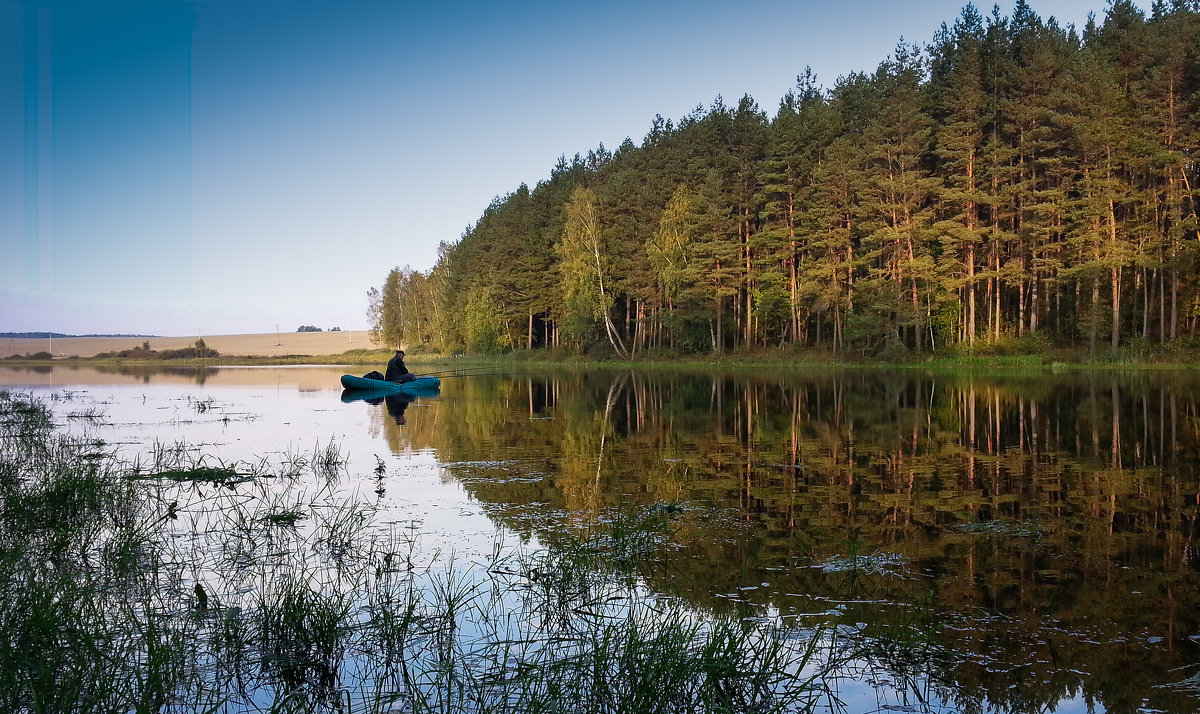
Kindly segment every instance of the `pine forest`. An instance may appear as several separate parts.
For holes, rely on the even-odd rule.
[[[457,242],[443,242],[437,263],[428,273],[396,268],[368,295],[377,341],[409,348],[479,353],[539,349],[631,359],[643,356],[728,353],[778,348],[858,359],[1064,348],[1095,359],[1195,347],[1200,319],[1200,220],[1200,1],[1156,0],[1147,12],[1127,0],[1114,0],[1081,29],[1044,18],[1020,0],[1009,14],[967,6],[923,45],[900,42],[874,71],[841,75],[829,89],[805,69],[772,116],[747,95],[732,105],[719,97],[676,121],[656,116],[639,146],[627,138],[615,151],[602,146],[553,165],[546,180],[496,198]]]

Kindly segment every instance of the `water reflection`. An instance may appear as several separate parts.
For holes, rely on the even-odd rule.
[[[344,390],[341,399],[345,403],[351,403],[360,401],[373,406],[385,405],[386,412],[391,421],[398,426],[402,426],[407,423],[405,413],[409,405],[418,400],[418,395],[401,392],[381,396],[367,392],[352,390]]]
[[[1149,702],[1168,711],[1193,711],[1196,703],[1185,690],[1162,688],[1197,673],[1197,524],[1200,507],[1197,448],[1199,392],[1193,377],[1086,375],[1049,379],[976,379],[866,371],[817,375],[691,375],[579,373],[514,379],[474,378],[457,384],[455,398],[431,405],[429,446],[497,521],[552,543],[562,523],[546,514],[592,512],[664,501],[704,506],[680,522],[652,586],[681,593],[702,607],[856,623],[872,641],[887,641],[903,618],[939,615],[938,642],[950,656],[920,663],[925,675],[946,688],[941,698],[964,710],[987,702],[1021,712],[1077,695],[1114,711],[1133,711]]]
[[[1193,375],[1075,374],[1043,378],[959,377],[912,372],[758,373],[723,374],[576,370],[540,375],[446,378],[441,395],[400,404],[339,403],[338,368],[214,369],[204,375],[102,373],[56,368],[52,374],[0,369],[0,383],[49,387],[97,385],[116,442],[152,437],[216,445],[225,460],[269,452],[274,460],[327,443],[333,434],[352,460],[344,487],[375,496],[388,524],[419,523],[435,549],[483,551],[493,536],[488,518],[524,538],[553,544],[615,512],[641,506],[669,514],[670,531],[641,575],[652,590],[680,594],[696,609],[778,619],[805,628],[824,626],[842,677],[831,680],[845,711],[878,710],[882,703],[922,711],[1037,711],[1077,704],[1112,711],[1197,711],[1200,686],[1200,560],[1195,540],[1200,504],[1200,379]]]

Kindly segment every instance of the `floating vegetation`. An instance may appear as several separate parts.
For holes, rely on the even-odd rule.
[[[1200,694],[1200,669],[1189,676],[1177,682],[1158,686],[1161,688]],[[1185,669],[1191,669],[1196,667],[1194,665]]]
[[[133,475],[129,477],[144,480],[167,480],[179,482],[199,482],[210,483],[214,485],[229,486],[251,480],[253,475],[240,472],[233,468],[223,467],[211,467],[200,466],[183,470],[169,470],[153,473]]]
[[[203,399],[194,399],[189,396],[188,399],[189,406],[198,414],[204,414],[213,408],[215,404],[215,400],[210,396]]]
[[[339,445],[331,438],[327,444],[322,445],[318,442],[310,453],[289,448],[282,454],[277,466],[271,466],[265,458],[261,459],[258,465],[259,470],[272,471],[282,478],[292,480],[298,479],[310,472],[328,482],[335,482],[344,474],[348,463],[348,458]]]
[[[103,410],[96,406],[92,406],[81,409],[72,411],[67,413],[66,418],[70,420],[88,421],[94,423],[102,422],[104,415]]]
[[[962,532],[981,535],[991,535],[1027,538],[1039,538],[1042,534],[1041,528],[1037,523],[1029,522],[1015,522],[996,520],[986,520],[955,525],[954,529]]]
[[[444,468],[455,475],[458,480],[465,482],[478,482],[514,484],[530,484],[543,482],[549,478],[545,464],[539,460],[500,460],[496,461],[462,461],[443,464]]]
[[[904,560],[899,554],[876,552],[864,555],[855,553],[847,556],[836,556],[828,558],[818,563],[818,568],[827,573],[851,573],[869,575],[902,575],[904,570]]]
[[[295,527],[298,522],[307,518],[307,515],[299,511],[290,510],[292,511],[282,511],[271,513],[263,517],[264,522],[274,526]]]

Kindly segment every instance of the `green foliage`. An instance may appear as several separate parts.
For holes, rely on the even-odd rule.
[[[474,353],[493,354],[506,351],[512,347],[511,340],[502,319],[491,290],[483,287],[474,289],[465,307],[464,330],[467,348]]]
[[[381,292],[373,287],[368,293],[368,317],[372,323],[371,338],[375,344],[391,348],[403,346],[407,349],[430,346],[436,343],[437,321],[439,310],[439,297],[437,293],[437,282],[434,277],[408,269],[395,268],[389,272]]]
[[[388,273],[380,298],[380,309],[379,338],[375,340],[376,344],[392,348],[399,347],[404,341],[404,317],[406,306],[402,293],[402,284],[404,280],[404,274],[396,267]]]
[[[695,219],[689,190],[681,185],[672,196],[661,216],[658,228],[646,247],[648,260],[655,273],[663,298],[669,303],[676,299],[688,275],[688,266],[690,258],[690,247],[695,231]]]
[[[1082,31],[1040,18],[1025,2],[1008,17],[967,7],[925,47],[902,43],[872,71],[850,72],[827,89],[807,70],[770,119],[748,95],[730,107],[720,97],[674,123],[657,116],[643,142],[559,159],[548,180],[497,198],[457,243],[445,245],[431,279],[433,301],[422,309],[436,324],[421,337],[448,352],[466,346],[463,315],[475,287],[491,290],[512,346],[594,349],[602,343],[622,358],[657,349],[724,351],[770,344],[871,356],[897,342],[913,353],[990,349],[1012,335],[1047,332],[1053,341],[1119,356],[1123,341],[1139,337],[1155,349],[1200,330],[1200,169],[1193,157],[1200,142],[1200,12],[1193,3],[1158,3],[1149,14],[1122,0]],[[389,315],[387,288],[371,295],[371,315]]]
[[[770,283],[753,291],[753,314],[759,324],[759,329],[768,337],[778,340],[791,314],[790,298],[787,292],[777,284]]]
[[[713,343],[711,322],[706,315],[680,310],[674,310],[663,316],[663,327],[672,336],[671,345],[676,349],[685,354],[700,354],[710,351]]]
[[[144,341],[142,345],[131,349],[112,352],[99,353],[94,357],[98,360],[115,359],[142,360],[152,361],[159,360],[206,359],[219,357],[220,353],[216,350],[208,347],[203,338],[198,338],[192,347],[188,347],[177,349],[156,350],[151,348],[149,341]]]

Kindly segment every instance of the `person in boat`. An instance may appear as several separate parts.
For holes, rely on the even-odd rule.
[[[415,375],[408,370],[404,363],[405,352],[401,349],[397,349],[394,357],[389,360],[384,377],[386,381],[401,383],[407,382],[415,379]]]
[[[403,359],[406,353],[401,349],[397,349],[394,357],[389,360],[386,370],[386,374],[380,372],[376,370],[363,375],[364,378],[382,380],[398,383],[402,383],[410,381],[416,378],[416,375],[410,372],[404,364]]]

